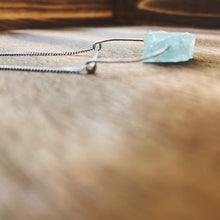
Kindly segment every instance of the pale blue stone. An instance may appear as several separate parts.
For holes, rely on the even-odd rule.
[[[148,59],[147,59],[142,62],[161,62],[165,63],[174,62],[182,62],[190,60],[193,56],[193,51],[195,43],[195,39],[196,39],[195,35],[188,33],[170,33],[162,31],[154,32],[149,31],[151,32],[146,33],[144,37],[144,41],[145,43],[146,49],[142,57],[143,58],[149,56],[150,56],[155,53],[159,50],[163,48],[169,47],[165,52],[155,57]]]

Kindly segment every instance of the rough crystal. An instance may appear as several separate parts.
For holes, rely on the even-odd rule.
[[[148,59],[147,59],[142,62],[161,62],[165,63],[170,62],[182,62],[190,60],[193,56],[193,51],[195,43],[195,39],[196,39],[195,35],[188,33],[170,33],[162,31],[154,32],[149,31],[151,32],[146,33],[144,37],[144,38],[146,49],[142,57],[144,58],[153,54],[159,50],[163,48],[169,47],[165,52],[155,57]]]

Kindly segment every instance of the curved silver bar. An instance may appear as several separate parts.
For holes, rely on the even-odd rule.
[[[144,60],[152,58],[158,56],[163,53],[170,48],[169,47],[169,46],[166,47],[161,49],[157,51],[153,54],[149,56],[137,58],[123,59],[92,59],[87,61],[86,64],[87,65],[91,63],[119,63],[130,63],[144,61]]]
[[[96,46],[99,45],[99,49],[100,51],[102,46],[101,44],[103,43],[115,41],[134,41],[143,42],[144,40],[145,39],[137,38],[109,38],[111,39],[106,39],[98,41],[95,41],[92,45],[92,46],[94,50]]]

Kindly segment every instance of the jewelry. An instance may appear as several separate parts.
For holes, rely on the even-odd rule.
[[[96,69],[96,63],[122,63],[141,62],[139,61],[148,62],[177,62],[186,61],[192,58],[195,41],[195,36],[188,33],[169,33],[160,31],[158,32],[150,32],[146,33],[144,39],[134,38],[116,38],[106,39],[94,42],[90,47],[84,49],[72,51],[62,52],[12,52],[0,53],[0,56],[71,56],[92,51],[94,52],[93,58],[85,62],[85,65],[78,67],[67,67],[57,68],[39,67],[17,66],[6,66],[0,65],[0,70],[20,71],[43,72],[63,73],[86,74],[94,74]],[[102,48],[102,44],[110,41],[128,41],[145,42],[146,48],[145,52],[141,58],[123,59],[98,59],[98,53]]]

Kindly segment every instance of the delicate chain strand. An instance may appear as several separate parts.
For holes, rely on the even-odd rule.
[[[61,52],[2,52],[1,51],[0,56],[69,56],[76,55],[81,53],[85,53],[93,50],[93,49],[92,45],[91,47],[80,50],[71,51]]]
[[[2,66],[4,65],[0,66],[0,70],[13,71],[21,71],[38,72],[43,72],[60,73],[76,73],[74,74],[86,73],[86,66],[80,67],[71,67],[55,68],[39,67],[17,66]]]
[[[21,66],[16,66],[0,65],[0,70],[13,71],[20,71],[39,72],[44,72],[59,73],[67,73],[82,74],[86,74],[87,72],[86,65],[85,65],[82,67],[65,67],[59,68],[41,67]],[[70,51],[62,52],[5,52],[7,53],[2,52],[1,51],[0,56],[70,56],[88,52],[94,50],[94,47],[92,46],[81,50]]]

